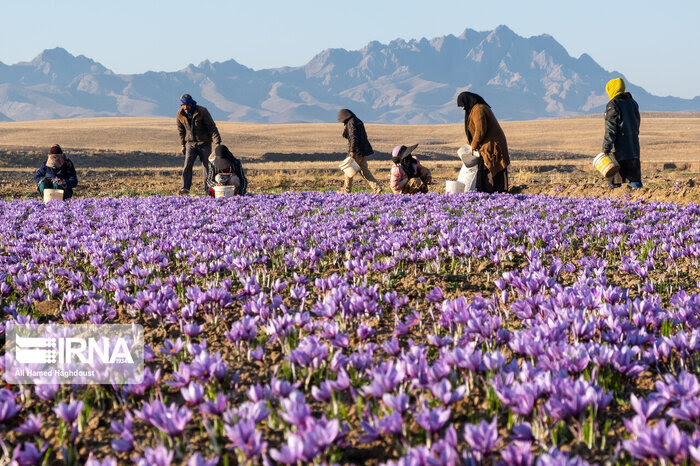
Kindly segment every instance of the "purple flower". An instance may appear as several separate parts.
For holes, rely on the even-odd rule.
[[[646,420],[654,418],[661,414],[668,402],[666,399],[658,396],[650,396],[646,399],[642,398],[638,398],[635,394],[631,394],[630,401],[631,405],[635,412]]]
[[[15,464],[19,466],[30,466],[39,464],[49,444],[46,442],[40,451],[34,443],[28,442],[20,443],[14,448],[12,457],[13,461],[12,464]]]
[[[187,403],[195,405],[199,405],[203,401],[204,395],[204,387],[200,384],[196,382],[191,382],[188,386],[180,389],[183,398]]]
[[[0,401],[0,422],[4,422],[9,419],[15,416],[20,410],[22,406],[15,403],[14,399],[7,399]]]
[[[647,427],[640,423],[633,424],[625,420],[625,424],[630,431],[635,435],[636,439],[623,441],[623,447],[633,456],[640,459],[660,459],[669,461],[674,463],[678,462],[686,457],[688,453],[688,437],[678,429],[674,423],[667,424],[662,420],[652,427]]]
[[[357,333],[358,337],[361,341],[369,338],[376,334],[376,330],[374,328],[366,326],[362,323],[358,328]]]
[[[292,433],[287,438],[287,444],[282,446],[280,450],[274,449],[270,449],[270,456],[277,462],[285,464],[293,464],[303,459],[304,443],[302,439],[299,435]]]
[[[449,405],[454,403],[463,399],[466,392],[466,385],[459,386],[453,393],[451,383],[446,379],[442,379],[441,381],[431,386],[431,390],[434,396],[445,405]]]
[[[310,410],[305,401],[304,395],[300,392],[295,390],[288,397],[281,400],[282,411],[280,413],[280,417],[289,424],[297,426],[303,426],[311,414]]]
[[[504,449],[501,452],[501,456],[508,466],[530,466],[533,464],[534,460],[532,452],[532,442],[527,442],[517,441],[510,444]]]
[[[41,430],[42,420],[42,414],[29,414],[25,422],[20,425],[16,430],[25,434],[31,435],[35,435],[39,434]]]
[[[163,432],[171,436],[179,435],[183,432],[186,425],[192,417],[192,412],[186,407],[177,407],[175,403],[171,403],[171,405],[166,407],[161,401],[154,401],[150,403],[144,403],[142,409],[135,412],[136,416],[144,421],[149,423]]]
[[[395,395],[390,394],[386,393],[382,397],[383,402],[390,408],[395,411],[401,414],[405,413],[408,409],[409,401],[409,396],[401,390],[400,392]]]
[[[464,436],[465,439],[471,448],[473,450],[484,456],[493,451],[496,447],[499,441],[496,416],[494,416],[490,424],[483,420],[478,425],[469,424],[465,425]]]
[[[683,372],[679,374],[677,379],[670,374],[664,375],[664,382],[658,381],[655,386],[660,396],[670,401],[678,401],[683,398],[691,399],[700,396],[700,383],[695,375],[687,372]]]
[[[322,402],[327,402],[331,400],[332,391],[330,385],[328,381],[323,381],[319,387],[313,386],[311,390],[312,397],[316,400]]]
[[[540,456],[537,461],[537,466],[588,466],[589,463],[578,457],[570,457],[565,451],[559,451],[556,447],[552,447],[549,452]]]
[[[183,326],[183,333],[189,337],[193,337],[198,335],[202,332],[203,328],[202,326],[195,323],[188,323]]]
[[[416,422],[427,431],[433,433],[439,431],[445,424],[449,420],[451,412],[450,408],[444,408],[438,407],[430,410],[426,409],[420,412],[415,418]]]
[[[86,462],[85,461],[85,466],[117,466],[117,460],[112,457],[106,457],[101,461],[94,458],[91,451],[90,454]]]
[[[208,414],[215,416],[220,416],[227,408],[228,401],[226,397],[222,392],[218,392],[215,401],[206,401],[202,404],[200,406],[201,411]]]
[[[160,348],[160,352],[166,355],[172,356],[177,354],[185,348],[185,344],[180,337],[175,342],[167,338],[164,342],[164,347]]]
[[[215,466],[219,464],[219,457],[215,456],[208,460],[203,458],[200,453],[196,453],[190,457],[187,462],[187,466]]]
[[[72,400],[69,404],[63,403],[65,402],[60,402],[58,406],[54,407],[53,410],[56,414],[68,424],[72,424],[78,417],[83,410],[84,404],[82,401],[76,401]]]
[[[667,411],[667,416],[693,423],[700,423],[700,399],[696,398],[690,399],[682,399],[679,406],[672,408]]]
[[[156,449],[146,448],[143,457],[134,457],[133,460],[137,466],[170,466],[173,460],[174,452],[166,448],[162,445],[159,445]]]
[[[243,420],[232,426],[224,426],[226,435],[235,447],[242,451],[247,460],[258,455],[266,449],[267,443],[262,440],[262,434],[256,430],[254,420]]]
[[[441,288],[439,287],[434,287],[426,296],[426,300],[431,303],[436,303],[443,300],[444,298],[443,292]]]

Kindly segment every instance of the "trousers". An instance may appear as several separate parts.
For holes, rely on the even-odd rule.
[[[182,174],[182,181],[181,188],[188,190],[191,188],[193,167],[197,158],[201,161],[204,178],[204,185],[205,193],[207,190],[206,182],[208,165],[208,158],[212,151],[211,144],[186,144],[185,161]]]

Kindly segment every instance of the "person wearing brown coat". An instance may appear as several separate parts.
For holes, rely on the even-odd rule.
[[[504,133],[490,107],[481,96],[470,92],[463,92],[458,95],[457,105],[465,110],[465,130],[468,142],[473,151],[478,151],[481,156],[476,183],[476,191],[491,193],[497,192],[504,193],[509,190],[507,168],[510,163],[506,138]]]
[[[189,94],[184,94],[179,101],[181,106],[176,118],[181,147],[181,152],[185,157],[180,194],[188,194],[192,183],[192,169],[198,156],[202,164],[205,182],[205,193],[207,189],[206,183],[208,163],[208,159],[212,151],[212,141],[218,146],[222,143],[220,134],[216,125],[208,110],[204,107],[198,105]]]

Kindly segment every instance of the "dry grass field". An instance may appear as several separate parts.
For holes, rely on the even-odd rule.
[[[634,192],[624,189],[609,191],[591,165],[591,160],[600,150],[603,132],[602,116],[501,123],[508,138],[512,161],[510,172],[513,192],[600,196],[604,195],[673,200],[679,202],[700,201],[693,180],[700,172],[700,115],[643,114],[641,134],[643,173],[646,188]],[[31,175],[44,159],[49,146],[60,143],[79,170],[80,185],[76,194],[83,196],[173,194],[179,187],[180,168],[182,163],[174,118],[101,118],[0,123],[0,197],[34,197]],[[218,122],[223,140],[237,156],[243,159],[249,176],[251,192],[280,192],[286,190],[322,190],[339,188],[343,180],[336,163],[344,157],[346,144],[341,135],[341,124],[290,124],[268,125],[226,122]],[[448,125],[427,125],[407,126],[367,124],[367,131],[377,154],[371,158],[370,166],[379,180],[387,179],[390,166],[389,153],[395,145],[420,143],[416,153],[434,173],[436,191],[444,190],[444,180],[456,178],[459,166],[455,150],[466,141],[462,123]],[[201,185],[201,175],[195,170],[195,187]],[[363,190],[368,187],[359,181],[356,189]]]

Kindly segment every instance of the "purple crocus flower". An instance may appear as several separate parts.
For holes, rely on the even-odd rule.
[[[322,402],[327,402],[331,400],[332,392],[331,387],[328,381],[323,381],[319,387],[313,386],[311,390],[312,397],[316,400]]]
[[[642,398],[638,398],[635,394],[631,394],[630,401],[632,407],[637,414],[647,420],[652,419],[660,415],[667,404],[668,400],[659,396],[650,396],[646,399]]]
[[[190,457],[187,462],[187,466],[217,466],[219,463],[219,457],[215,456],[210,459],[204,459],[200,453],[196,453]]]
[[[295,390],[288,397],[281,400],[282,411],[280,413],[280,417],[289,424],[297,426],[303,426],[311,414],[310,410],[305,401],[304,395],[300,392]]]
[[[466,392],[466,386],[463,385],[459,386],[453,393],[451,383],[446,378],[431,386],[431,390],[434,396],[445,405],[449,405],[454,403],[463,399]]]
[[[198,405],[203,401],[204,395],[204,387],[200,384],[196,382],[191,382],[188,386],[180,389],[182,395],[184,400],[189,404]]]
[[[395,411],[401,414],[405,413],[408,409],[409,401],[409,396],[401,390],[400,392],[395,395],[390,394],[386,393],[382,397],[383,402],[390,408]]]
[[[439,287],[434,287],[426,296],[426,300],[431,303],[437,303],[443,300],[444,299],[444,295],[442,289]]]
[[[267,442],[262,441],[262,433],[256,430],[256,423],[252,420],[243,420],[232,426],[227,425],[224,427],[226,435],[235,447],[242,451],[245,457],[249,459],[260,454],[267,448]]]
[[[193,337],[198,335],[202,332],[203,328],[202,326],[195,323],[188,323],[184,325],[183,326],[183,333],[189,337]]]
[[[15,403],[14,399],[7,399],[0,401],[0,422],[4,422],[9,419],[15,416],[20,410],[22,406]]]
[[[499,441],[496,416],[494,416],[490,424],[483,420],[478,425],[469,424],[465,425],[464,436],[465,439],[473,451],[478,452],[479,454],[477,459],[479,459],[491,452],[495,449]]]
[[[215,401],[206,401],[200,405],[200,410],[205,413],[215,416],[220,416],[227,408],[228,401],[226,397],[222,392],[218,392]]]
[[[101,461],[93,457],[92,451],[84,465],[85,466],[117,466],[117,460],[112,457],[106,457]]]
[[[433,433],[439,431],[445,424],[449,420],[451,412],[450,408],[445,408],[437,407],[433,409],[426,409],[417,414],[415,418],[416,422],[427,431]]]
[[[501,451],[501,456],[502,458],[508,466],[532,466],[534,459],[532,452],[532,442],[527,442],[517,441],[508,445],[506,448]]]
[[[164,345],[160,350],[161,353],[170,356],[176,355],[177,354],[184,349],[185,345],[181,338],[176,339],[178,340],[172,341],[171,339],[167,339],[164,341]]]
[[[78,417],[83,410],[84,404],[82,401],[76,401],[72,400],[70,403],[60,402],[58,406],[54,407],[53,410],[56,414],[68,424],[72,424]]]
[[[183,432],[186,425],[192,417],[192,412],[186,407],[177,407],[175,403],[171,403],[171,405],[166,407],[161,401],[154,401],[150,403],[144,403],[141,410],[135,412],[136,416],[144,421],[149,423],[155,427],[171,436],[179,435]]]
[[[281,446],[280,450],[274,449],[270,449],[270,456],[276,461],[283,464],[293,464],[303,459],[304,441],[299,435],[291,433],[287,438],[287,444]]]
[[[134,457],[133,460],[136,466],[170,466],[173,460],[174,454],[173,450],[169,450],[162,445],[155,448],[146,448],[143,457]]]
[[[28,442],[20,443],[14,448],[12,458],[12,464],[15,464],[19,466],[32,466],[40,463],[43,456],[49,445],[48,443],[44,443],[43,449],[38,449],[34,443]]]
[[[134,446],[133,442],[134,440],[132,431],[133,425],[133,417],[131,412],[127,411],[124,418],[124,423],[121,423],[113,419],[110,424],[110,429],[121,437],[111,441],[111,445],[114,450],[118,452],[127,452],[133,450]]]
[[[20,425],[16,430],[25,434],[31,435],[35,435],[39,434],[41,430],[42,420],[42,414],[29,414],[25,422]]]
[[[559,466],[563,465],[568,466],[588,466],[589,463],[578,457],[570,457],[566,452],[558,450],[556,447],[552,447],[547,453],[540,456],[537,460],[537,466]]]
[[[692,398],[690,399],[682,399],[679,405],[667,411],[667,416],[686,421],[692,423],[696,423],[700,422],[700,398]]]
[[[678,462],[685,458],[688,453],[688,439],[687,435],[680,431],[677,426],[673,423],[668,424],[662,420],[652,427],[648,427],[637,424],[628,423],[626,419],[625,423],[628,428],[637,437],[632,440],[624,440],[623,447],[633,456],[640,459],[659,459],[669,461],[673,463]]]

